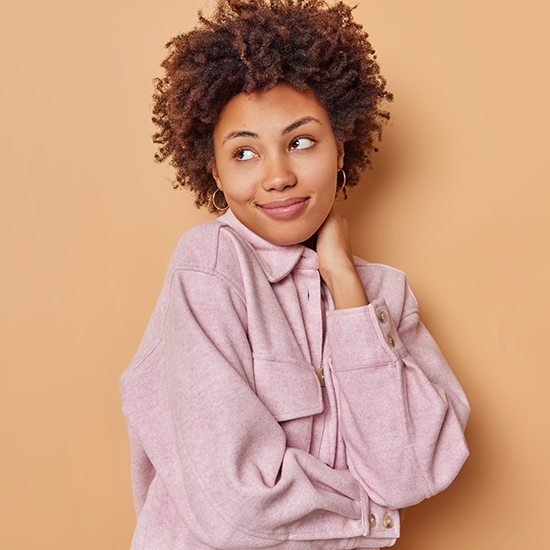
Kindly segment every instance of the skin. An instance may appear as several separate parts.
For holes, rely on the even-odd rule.
[[[212,168],[212,174],[218,186],[223,192],[230,208],[239,221],[264,239],[279,245],[303,243],[317,233],[316,249],[318,256],[320,274],[330,290],[336,309],[364,306],[369,303],[353,261],[352,249],[346,220],[334,212],[333,207],[336,193],[337,173],[343,166],[344,154],[343,144],[335,139],[329,115],[310,91],[299,91],[284,82],[269,90],[237,94],[224,107],[214,131],[215,164]]]

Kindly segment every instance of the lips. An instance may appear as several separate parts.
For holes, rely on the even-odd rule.
[[[303,210],[309,202],[309,197],[296,197],[279,201],[275,201],[261,205],[258,205],[268,216],[279,219],[289,218],[294,216]]]

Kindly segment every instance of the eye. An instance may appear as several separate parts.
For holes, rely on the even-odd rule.
[[[243,148],[242,149],[238,149],[233,155],[234,158],[239,161],[245,161],[253,159],[256,155],[251,149]]]
[[[315,141],[311,138],[303,136],[304,137],[299,137],[294,139],[291,143],[291,148],[296,150],[305,149],[306,149],[314,145]]]

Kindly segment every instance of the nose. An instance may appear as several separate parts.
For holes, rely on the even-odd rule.
[[[281,191],[288,187],[294,186],[297,182],[297,178],[290,161],[284,154],[278,154],[266,159],[264,163],[263,186],[265,190],[270,190]]]

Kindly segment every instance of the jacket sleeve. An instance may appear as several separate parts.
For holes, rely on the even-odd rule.
[[[394,308],[393,316],[384,299],[378,297],[370,305],[353,309],[330,311],[327,315],[327,338],[331,355],[331,372],[337,395],[340,430],[345,443],[348,467],[372,500],[384,506],[399,508],[410,506],[443,490],[452,482],[469,454],[464,435],[465,426],[470,410],[465,394],[447,364],[435,342],[420,320],[416,301],[405,280],[402,307]]]
[[[147,353],[140,368],[148,386],[134,395],[138,402],[134,408],[131,395],[126,396],[126,412],[131,428],[153,464],[180,518],[197,539],[210,546],[223,549],[273,547],[289,550],[330,549],[385,546],[391,542],[369,539],[369,498],[348,470],[333,470],[305,451],[287,447],[284,431],[254,392],[253,361],[247,335],[247,319],[245,305],[236,288],[211,273],[178,269],[171,279],[165,314],[157,322],[162,326],[159,341]],[[164,382],[157,384],[158,376],[144,375],[158,363],[162,368]]]

